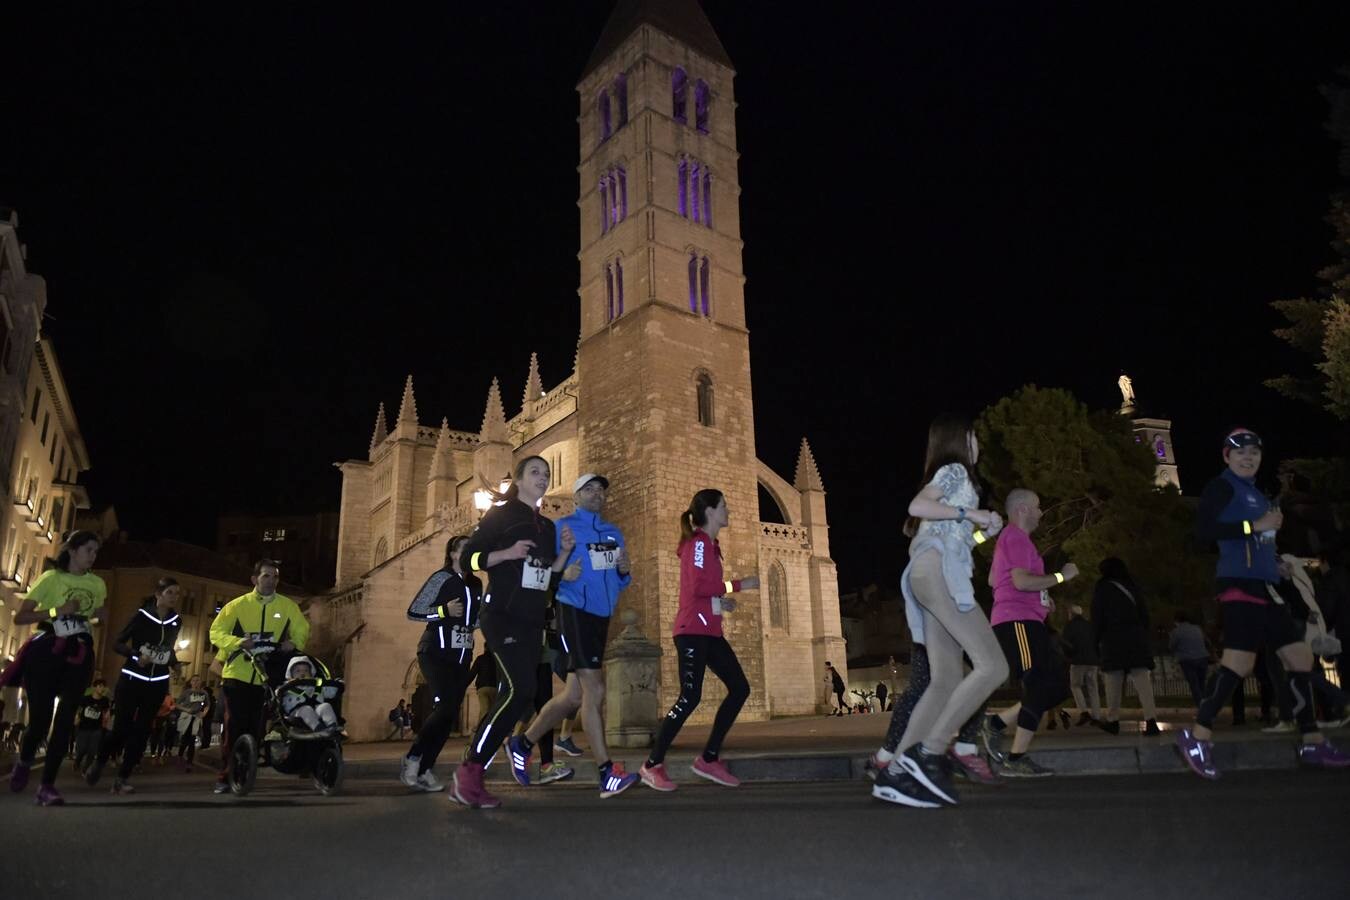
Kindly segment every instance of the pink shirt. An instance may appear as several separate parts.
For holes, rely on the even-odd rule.
[[[989,577],[994,590],[994,602],[990,621],[992,625],[1014,621],[1044,621],[1050,611],[1042,602],[1042,594],[1038,591],[1020,591],[1013,585],[1012,569],[1020,568],[1033,575],[1044,575],[1044,563],[1029,535],[1015,525],[1008,523],[998,537]]]

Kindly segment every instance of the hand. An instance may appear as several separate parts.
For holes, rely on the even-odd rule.
[[[282,652],[290,652],[294,650],[295,646],[291,640],[285,640],[280,643],[279,648]]]
[[[741,579],[741,590],[755,590],[759,588],[760,582],[758,576],[749,576],[751,577]]]
[[[252,651],[256,645],[254,641],[251,637],[247,637],[240,644],[241,648]]]
[[[730,597],[723,597],[721,600],[721,606],[724,612],[734,611],[736,609],[737,601]]]
[[[616,568],[620,575],[627,576],[632,568],[626,551],[626,547],[620,549],[619,554],[616,560]]]
[[[458,617],[462,615],[464,611],[464,602],[461,600],[455,600],[445,605],[445,609],[450,617]]]
[[[583,570],[579,560],[567,566],[562,574],[562,580],[568,582],[573,582],[577,580],[581,577]]]
[[[569,553],[575,548],[576,542],[575,536],[569,526],[564,525],[559,536],[560,546],[564,553]]]
[[[525,559],[536,545],[533,541],[526,539],[521,539],[507,549],[500,551],[503,560],[521,560]]]
[[[1004,524],[1001,515],[996,511],[989,511],[990,523],[985,527],[986,535],[990,537],[996,536],[1001,530]]]
[[[973,510],[967,510],[965,518],[973,523],[980,528],[985,529],[990,528],[996,514],[987,510],[979,509]]]
[[[78,614],[81,608],[80,603],[76,600],[70,600],[55,609],[58,616]]]
[[[1252,523],[1252,528],[1254,532],[1278,531],[1282,527],[1283,521],[1283,513],[1278,509],[1271,509]]]
[[[1070,562],[1065,564],[1061,570],[1060,570],[1066,582],[1071,580],[1078,576],[1079,570],[1077,566],[1074,563]]]

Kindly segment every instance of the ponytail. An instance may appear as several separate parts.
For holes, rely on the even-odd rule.
[[[688,508],[680,516],[681,546],[693,537],[695,528],[704,526],[707,521],[707,513],[708,509],[717,507],[723,500],[723,493],[718,490],[709,488],[701,490],[695,494]]]
[[[502,503],[517,499],[519,491],[516,481],[523,476],[524,470],[531,460],[538,460],[547,466],[548,462],[536,454],[523,459],[514,467],[512,481],[504,492],[500,491],[493,486],[487,484],[480,479],[484,489],[491,497],[494,503]]]

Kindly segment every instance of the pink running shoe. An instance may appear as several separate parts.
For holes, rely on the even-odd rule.
[[[1301,744],[1298,753],[1299,762],[1304,765],[1332,768],[1341,768],[1350,766],[1350,755],[1325,741],[1314,744]]]
[[[42,806],[55,806],[64,804],[64,798],[54,786],[44,784],[40,786],[36,796],[36,804]]]
[[[639,775],[644,784],[658,791],[665,792],[675,791],[679,786],[667,776],[664,764],[649,766],[644,763],[639,770]]]
[[[31,763],[27,764],[16,762],[12,771],[10,779],[10,791],[17,793],[23,791],[27,784],[30,776],[32,765]]]
[[[691,767],[692,771],[701,777],[727,787],[736,787],[740,785],[740,780],[730,773],[726,766],[719,760],[707,763],[700,755],[695,760]]]
[[[486,791],[483,785],[483,765],[465,762],[456,769],[452,779],[451,798],[458,802],[471,808],[495,808],[501,805],[500,800]]]
[[[957,754],[953,748],[948,754],[955,774],[963,776],[972,783],[987,785],[1000,785],[1005,784],[992,769],[985,758],[979,753],[964,755]]]

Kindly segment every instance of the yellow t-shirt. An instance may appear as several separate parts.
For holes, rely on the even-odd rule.
[[[106,585],[102,579],[90,571],[78,576],[56,568],[45,571],[35,580],[27,593],[26,598],[33,601],[38,610],[56,609],[71,601],[77,601],[79,605],[78,614],[87,617],[103,606],[106,596]]]

